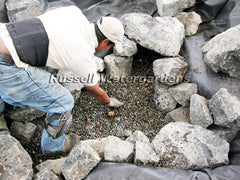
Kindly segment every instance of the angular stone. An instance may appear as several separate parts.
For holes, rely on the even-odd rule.
[[[17,108],[8,112],[7,115],[12,119],[16,121],[32,121],[40,117],[42,117],[46,115],[46,112],[41,111],[37,109],[27,106],[26,106],[22,108]]]
[[[105,65],[103,59],[100,58],[96,56],[94,56],[94,59],[96,63],[97,67],[97,71],[99,72],[103,72],[105,68]]]
[[[220,71],[227,74],[232,77],[240,77],[240,24],[229,29],[222,33],[217,35],[206,43],[203,47],[202,49],[204,54],[204,60],[209,67],[216,73]]]
[[[0,132],[0,161],[0,169],[1,179],[12,179],[10,180],[17,179],[22,179],[31,180],[33,176],[32,161],[31,157],[29,155],[17,140],[13,137],[6,131],[1,131],[3,132]]]
[[[213,132],[211,131],[196,125],[192,125],[188,123],[182,122],[176,122],[174,123],[170,123],[163,127],[156,136],[152,142],[153,147],[157,155],[160,159],[160,162],[164,160],[164,167],[168,167],[178,169],[183,169],[187,170],[190,169],[194,170],[198,169],[214,167],[220,166],[229,163],[228,155],[229,151],[229,143],[228,143]]]
[[[104,158],[104,151],[107,138],[100,138],[96,139],[91,139],[83,141],[85,142],[95,150],[102,159]]]
[[[183,11],[183,10],[191,7],[195,5],[196,1],[197,0],[157,0],[156,3],[157,3],[158,11],[159,15],[162,16],[173,16],[178,13]]]
[[[185,28],[185,36],[191,36],[196,34],[198,30],[199,24],[203,23],[202,22],[201,16],[195,12],[180,12],[182,13],[178,13],[175,17],[181,22],[182,22]]]
[[[171,87],[168,89],[169,93],[173,96],[176,101],[183,106],[188,107],[190,103],[190,99],[193,94],[197,94],[198,90],[197,89],[197,84],[193,83],[182,83],[173,87]]]
[[[37,127],[35,124],[29,122],[19,121],[13,121],[11,125],[10,129],[12,136],[13,136],[19,140],[22,145],[25,145],[30,143],[32,138],[34,135],[36,131]]]
[[[22,1],[16,0],[7,0],[5,4],[6,4],[6,6],[8,17],[10,22],[13,22],[28,19],[35,17],[41,14],[41,10],[40,3],[38,0],[20,0]]]
[[[106,161],[117,162],[130,162],[130,161],[132,158],[133,152],[134,154],[133,147],[134,149],[134,144],[130,143],[126,141],[124,141],[117,137],[111,136],[109,136],[106,141],[106,143],[104,153],[104,158]]]
[[[51,180],[59,180],[58,176],[57,176],[51,171],[47,169],[45,169],[41,171],[34,175],[34,180],[48,180],[46,179]]]
[[[209,108],[213,115],[214,119],[214,124],[215,124],[221,127],[231,127],[231,124],[236,121],[240,121],[240,99],[237,97],[229,93],[225,88],[221,88],[217,93],[213,95],[213,96],[209,101]]]
[[[91,75],[86,79],[83,78],[70,71],[66,70],[59,70],[57,74],[57,78],[56,80],[53,76],[51,80],[54,82],[57,80],[60,84],[61,84],[67,89],[68,89],[73,96],[74,98],[74,100],[76,100],[80,97],[81,93],[81,91],[84,86],[82,83],[83,82],[89,82],[91,79]]]
[[[134,161],[135,164],[145,164],[143,165],[152,164],[158,164],[159,160],[159,159],[156,154],[150,146],[151,145],[141,142],[137,141],[135,145],[135,149],[136,149]]]
[[[175,109],[177,104],[177,102],[168,91],[168,86],[164,85],[161,84],[157,82],[155,85],[155,88],[154,101],[156,105],[157,109],[159,109],[162,113],[166,113],[171,111]]]
[[[175,109],[172,111],[166,114],[164,121],[165,119],[165,123],[174,122],[188,122],[189,124],[190,120],[189,113],[190,113],[190,109],[182,106],[182,107]]]
[[[179,83],[182,82],[188,68],[188,64],[180,58],[178,57],[174,57],[176,58],[166,58],[155,60],[153,63],[153,68],[154,76],[156,77],[157,81],[163,84],[168,85],[174,85]]]
[[[132,68],[132,62],[133,58],[131,57],[124,57],[116,56],[113,54],[112,54],[104,57],[104,61],[106,69],[106,74],[112,78],[117,78],[129,76],[131,72]]]
[[[145,135],[144,134],[143,132],[139,131],[135,131],[134,133],[129,136],[126,140],[128,142],[135,144],[137,141],[140,142],[147,144],[150,144],[149,138]]]
[[[125,56],[130,57],[136,54],[138,50],[137,48],[137,44],[133,41],[129,40],[125,35],[122,42],[123,50],[122,52],[118,52],[114,46],[114,55],[119,56]]]
[[[153,50],[158,53],[164,56],[176,56],[178,55],[183,42],[185,36],[184,29],[184,25],[180,21],[175,18],[171,17],[153,17],[149,15],[141,13],[132,13],[124,18],[125,33],[128,37],[128,38],[133,40],[142,46],[148,49]]]
[[[39,172],[44,170],[45,169],[51,170],[54,174],[59,175],[63,174],[62,173],[61,167],[64,163],[66,161],[67,157],[63,157],[63,158],[51,160],[44,161],[44,162],[40,164],[35,167]]]
[[[5,121],[4,115],[0,115],[0,131],[9,131],[8,127],[7,126],[6,119]]]
[[[100,162],[100,158],[95,150],[92,149],[87,143],[83,142],[78,142],[80,143],[76,144],[69,154],[66,161],[65,162],[62,167],[62,171],[63,175],[66,180],[79,179],[84,179],[95,166]]]
[[[190,104],[190,123],[194,125],[199,125],[205,128],[206,128],[212,124],[213,124],[213,119],[211,115],[211,113],[208,107],[208,103],[206,98],[197,94],[193,94],[191,97]]]

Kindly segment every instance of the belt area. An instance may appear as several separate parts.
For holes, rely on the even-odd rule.
[[[11,55],[6,54],[0,51],[0,61],[2,61],[12,64],[14,64],[14,62],[11,56]]]

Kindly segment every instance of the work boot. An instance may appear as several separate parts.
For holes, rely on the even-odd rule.
[[[66,142],[65,146],[62,151],[64,153],[69,153],[74,146],[80,141],[80,136],[79,136],[75,134],[69,134],[71,135],[66,135]]]

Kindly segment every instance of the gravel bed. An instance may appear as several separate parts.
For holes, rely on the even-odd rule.
[[[69,132],[79,134],[82,140],[89,139],[106,137],[112,135],[125,139],[128,133],[138,130],[142,131],[151,141],[164,125],[163,116],[161,112],[157,109],[153,100],[154,90],[154,83],[152,79],[153,75],[152,66],[153,61],[159,58],[159,54],[153,52],[140,47],[139,48],[139,53],[134,56],[132,73],[127,79],[120,82],[101,82],[100,86],[107,92],[110,97],[115,97],[124,102],[126,104],[119,108],[112,108],[99,102],[89,95],[87,91],[83,88],[80,98],[76,100],[73,110],[73,117],[74,121]],[[43,126],[43,119],[40,118],[32,122],[38,125],[37,132],[35,136],[34,142],[27,146],[26,149],[30,154],[33,159],[35,165],[49,159],[59,158],[61,156],[45,156],[41,154],[40,145],[40,139]],[[135,76],[135,82],[132,80]]]

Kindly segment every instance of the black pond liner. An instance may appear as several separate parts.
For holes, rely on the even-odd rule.
[[[186,81],[197,83],[198,87],[199,93],[207,98],[211,98],[220,88],[224,87],[231,93],[239,97],[240,97],[240,80],[223,74],[217,74],[205,65],[203,61],[202,46],[210,39],[216,35],[236,25],[240,24],[240,0],[197,0],[196,5],[192,8],[191,8],[186,11],[195,11],[200,14],[204,22],[200,26],[197,35],[190,37],[186,37],[183,45],[180,54],[185,57],[189,64],[189,70],[186,76]],[[240,180],[240,134],[232,141],[229,155],[230,165],[220,167],[213,169],[204,169],[196,171],[189,171],[156,167],[139,166],[132,164],[108,163],[101,163],[84,179],[89,180],[108,180],[112,179],[117,180],[139,180],[143,179],[152,180],[160,180],[164,179],[177,180],[195,179],[202,180],[221,180],[223,179]],[[73,4],[79,7],[91,22],[96,22],[102,15],[111,15],[117,17],[121,20],[129,13],[136,12],[146,13],[153,16],[158,16],[156,4],[156,0],[82,0],[39,0],[43,11],[51,7],[71,5]],[[7,22],[8,20],[2,0],[0,3],[0,22]],[[104,54],[100,54],[99,56],[104,56]]]

